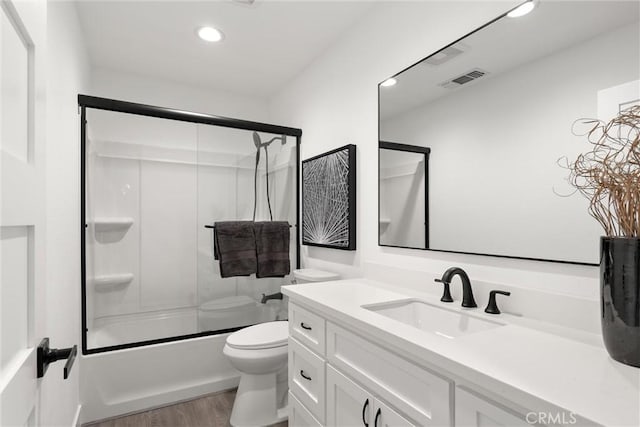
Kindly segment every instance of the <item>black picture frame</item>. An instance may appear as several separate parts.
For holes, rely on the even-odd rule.
[[[302,245],[322,247],[343,250],[356,250],[356,145],[349,144],[302,161],[302,212],[301,225]]]

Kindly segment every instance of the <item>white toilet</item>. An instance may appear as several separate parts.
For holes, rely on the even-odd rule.
[[[223,351],[235,368],[242,373],[231,415],[230,424],[235,427],[265,426],[286,420],[288,416],[287,399],[288,383],[287,373],[288,349],[288,321],[274,321],[247,327],[228,336]],[[316,282],[335,280],[340,277],[336,274],[313,269],[293,270],[295,283]]]

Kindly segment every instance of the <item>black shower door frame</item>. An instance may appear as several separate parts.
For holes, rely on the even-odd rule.
[[[296,223],[294,227],[296,235],[296,268],[300,268],[300,252],[301,244],[299,227],[300,219],[300,147],[302,133],[301,129],[206,114],[104,98],[78,94],[78,103],[81,117],[80,126],[80,196],[81,268],[82,330],[82,354],[85,355],[183,340],[205,336],[216,335],[227,333],[242,329],[243,327],[214,331],[202,332],[191,334],[89,349],[87,345],[87,338],[86,269],[86,175],[86,109],[104,110],[158,118],[252,131],[269,133],[288,136],[296,138]]]

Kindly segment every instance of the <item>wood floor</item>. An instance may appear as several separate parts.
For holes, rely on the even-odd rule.
[[[230,426],[229,421],[236,391],[232,390],[201,397],[197,399],[148,411],[91,424],[86,424],[82,427],[226,427]],[[287,421],[275,425],[272,427],[288,427]]]

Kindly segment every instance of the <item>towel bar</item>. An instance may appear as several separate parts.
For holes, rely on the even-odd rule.
[[[204,228],[213,229],[215,229],[215,226],[213,225],[204,225]],[[292,226],[292,225],[290,223],[289,228],[293,227]],[[293,226],[297,226],[298,225],[293,225]]]

